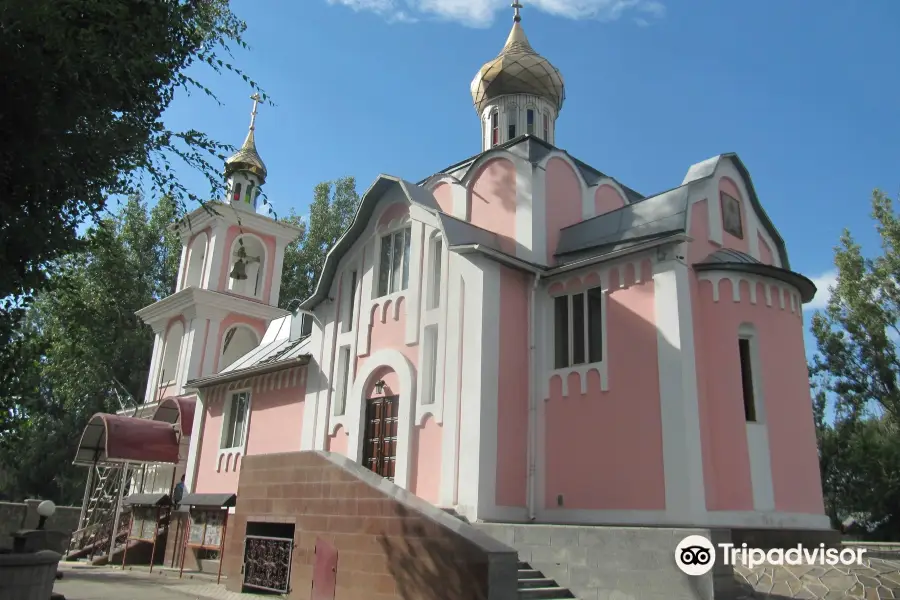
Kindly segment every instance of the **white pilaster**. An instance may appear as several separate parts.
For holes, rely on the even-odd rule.
[[[325,339],[323,330],[318,320],[314,320],[310,336],[309,347],[312,355],[306,369],[306,383],[304,409],[304,417],[302,422],[301,439],[301,450],[311,450],[316,449],[316,433],[319,428],[317,421],[319,413],[318,405],[322,390],[328,385],[321,368]]]
[[[279,239],[276,243],[276,249],[274,259],[269,304],[273,306],[277,306],[280,298],[280,291],[283,269],[284,254],[287,245]]]
[[[199,465],[198,456],[202,441],[202,434],[205,422],[206,413],[205,410],[206,404],[203,392],[197,394],[194,416],[192,427],[185,474],[185,483],[186,491],[195,492],[195,486]]]
[[[223,261],[227,262],[229,258],[226,254],[228,253],[229,249],[225,247],[227,232],[230,224],[223,220],[219,220],[214,225],[211,232],[209,246],[210,250],[206,262],[206,272],[203,279],[206,283],[206,289],[214,290],[218,290],[220,285],[221,269]]]
[[[176,292],[181,290],[184,286],[186,274],[188,258],[188,253],[189,249],[188,242],[190,238],[185,236],[186,237],[182,237],[182,249],[176,285]]]
[[[154,329],[154,342],[145,394],[144,403],[149,403],[154,401],[156,394],[164,347],[164,330]]]
[[[198,377],[205,377],[214,374],[215,365],[218,352],[218,337],[221,329],[222,319],[218,317],[213,317],[208,320],[209,326],[207,330],[205,346],[205,353],[201,371]]]
[[[666,513],[675,519],[685,523],[702,522],[706,514],[705,492],[702,461],[692,313],[688,267],[674,255],[684,256],[684,252],[668,250],[660,258],[660,262],[654,265],[653,273],[656,323],[658,334],[658,362],[666,496]]]
[[[411,231],[409,277],[409,286],[404,304],[405,318],[405,341],[407,345],[416,344],[419,340],[419,328],[421,312],[420,307],[422,302],[423,256],[426,250],[424,242],[425,233],[423,223],[413,220],[410,225]]]
[[[458,490],[459,438],[460,420],[459,416],[461,399],[460,393],[461,363],[463,349],[465,302],[467,292],[462,272],[461,265],[467,259],[454,253],[448,252],[447,266],[446,323],[445,353],[443,361],[444,376],[442,381],[444,407],[441,472],[440,504],[448,507],[457,504]]]

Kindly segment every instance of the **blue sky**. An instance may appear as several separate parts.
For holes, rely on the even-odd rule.
[[[895,0],[767,0],[756,2],[712,2],[697,0],[543,0],[524,3],[523,24],[533,46],[560,69],[567,82],[567,99],[557,126],[556,145],[646,195],[679,185],[689,165],[723,152],[736,151],[749,168],[763,205],[786,241],[793,268],[826,285],[832,266],[832,249],[845,226],[873,252],[879,243],[869,214],[870,191],[880,187],[895,197],[900,185],[900,123],[896,104],[900,93],[900,54],[896,49],[896,27],[900,20],[900,3]],[[277,105],[261,107],[257,125],[257,146],[270,171],[266,191],[277,211],[305,213],[315,183],[347,175],[355,176],[362,193],[380,172],[415,181],[480,151],[479,124],[468,89],[476,70],[500,51],[513,20],[509,2],[484,0],[232,0],[233,10],[250,25],[245,38],[253,50],[235,53],[235,62],[261,84]],[[198,94],[178,97],[165,116],[169,128],[200,128],[221,141],[239,145],[245,135],[250,113],[249,89],[237,77],[196,72],[221,97],[223,107]],[[206,191],[204,180],[185,170],[181,176],[198,194]],[[813,304],[824,303],[825,289]]]

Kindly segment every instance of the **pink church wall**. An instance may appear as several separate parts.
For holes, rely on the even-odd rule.
[[[696,283],[697,297],[695,315],[702,315],[702,323],[695,319],[695,336],[698,360],[698,384],[707,504],[710,510],[753,510],[750,461],[742,396],[740,365],[738,349],[739,329],[744,322],[755,326],[761,364],[765,420],[768,429],[775,507],[777,511],[819,514],[824,513],[811,402],[803,341],[802,319],[799,313],[790,311],[790,300],[786,295],[784,310],[779,305],[777,286],[771,285],[772,306],[767,306],[764,285],[756,284],[756,305],[750,302],[750,287],[746,280],[740,281],[740,302],[734,302],[732,283],[727,277],[719,282],[719,302],[713,302],[712,282],[700,281]]]
[[[340,454],[344,456],[348,456],[349,437],[343,426],[338,426],[333,434],[328,436],[327,443],[327,447],[328,451]]]
[[[433,194],[442,212],[451,215],[453,214],[453,191],[451,185],[447,183],[440,183],[432,191]]]
[[[271,300],[271,294],[275,252],[276,245],[274,237],[262,234],[244,227],[243,230],[245,234],[253,234],[261,240],[266,250],[265,265],[264,264],[265,273],[263,283],[263,289],[262,300],[268,304]],[[220,273],[218,292],[229,294],[228,287],[232,248],[236,238],[240,235],[241,228],[234,224],[227,230],[224,249],[227,254],[222,262]]]
[[[287,371],[251,379],[250,411],[245,448],[248,455],[299,451],[305,402],[305,372]],[[219,456],[225,408],[231,392],[215,391],[204,403],[205,416],[200,443],[195,493],[236,493],[242,457],[241,453]]]
[[[205,417],[199,451],[196,483],[194,487],[194,493],[235,493],[237,488],[239,472],[233,469],[218,469],[218,453],[223,425],[223,415],[225,404],[223,400],[211,403],[204,403]]]
[[[560,237],[560,230],[565,227],[580,222],[583,216],[582,201],[582,191],[580,179],[570,165],[563,159],[554,157],[547,162],[546,169],[546,225],[547,247],[547,264],[552,266],[556,262],[554,257]]]
[[[437,504],[440,499],[440,492],[442,428],[435,420],[433,416],[429,415],[424,420],[423,424],[414,428],[414,438],[412,445],[410,484],[410,490],[422,499]]]
[[[515,255],[516,247],[516,172],[514,164],[505,158],[497,158],[489,161],[481,167],[470,186],[469,199],[469,220],[472,224],[495,233],[499,236],[500,246],[506,252]]]
[[[717,194],[716,198],[702,200],[692,204],[690,211],[690,220],[688,233],[693,239],[688,248],[688,260],[689,264],[701,261],[714,252],[724,247],[750,254],[749,246],[748,213],[749,208],[746,199],[742,197],[735,183],[726,176],[719,179],[719,191],[724,192],[739,200],[741,207],[743,238],[738,238],[722,230],[722,245],[710,241],[710,228],[708,203],[712,201],[717,202],[721,207],[721,193]],[[763,245],[760,249],[762,261],[767,262],[763,254]],[[769,251],[769,260],[767,264],[771,264],[771,249],[765,246]]]
[[[247,455],[300,451],[302,425],[305,405],[305,383],[280,389],[254,392],[251,398],[251,412],[248,430]]]
[[[261,340],[265,332],[267,325],[265,321],[242,315],[235,313],[229,313],[222,321],[220,326],[216,344],[215,372],[219,371],[220,366],[223,368],[228,365],[219,365],[222,355],[222,349],[225,335],[230,328],[236,325],[240,324],[249,326],[257,335],[257,340]]]
[[[596,192],[594,200],[595,212],[597,216],[607,213],[622,207],[625,205],[625,200],[620,195],[616,189],[609,185],[600,185]]]
[[[587,376],[587,393],[582,395],[579,376],[567,370],[561,371],[568,379],[568,396],[563,397],[561,375],[553,375],[550,380],[550,398],[546,404],[545,449],[545,505],[547,509],[557,508],[557,495],[563,495],[563,509],[624,510],[663,510],[665,506],[665,483],[664,479],[654,294],[650,262],[645,260],[641,267],[641,283],[635,283],[635,271],[632,265],[624,266],[626,287],[613,289],[608,295],[605,325],[607,332],[608,392],[602,392],[599,374],[592,369]],[[582,282],[570,281],[564,287],[570,293],[599,284],[599,278]],[[609,272],[609,282],[619,282],[618,267]]]
[[[500,304],[503,308],[500,315],[500,344],[498,360],[499,370],[496,487],[496,505],[501,506],[525,506],[526,502],[528,406],[529,392],[527,373],[529,363],[528,332],[529,277],[523,273],[500,266]]]
[[[760,234],[758,232],[758,243],[760,255],[760,261],[768,265],[775,265],[775,263],[772,251],[769,246]]]
[[[382,349],[390,349],[397,350],[407,358],[413,365],[417,365],[418,359],[417,346],[407,346],[405,341],[406,319],[406,299],[403,295],[392,299],[375,303],[368,315],[368,326],[370,330],[370,349],[368,353],[357,360],[357,373],[369,356]],[[393,318],[396,311],[397,319]]]

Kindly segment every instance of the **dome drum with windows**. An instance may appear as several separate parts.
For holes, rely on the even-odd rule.
[[[267,169],[257,150],[255,140],[255,123],[258,105],[261,98],[258,93],[250,97],[254,101],[249,131],[243,144],[237,152],[225,161],[225,176],[227,181],[228,195],[227,200],[234,206],[252,210],[256,209],[256,201],[260,188],[265,182],[267,175]]]

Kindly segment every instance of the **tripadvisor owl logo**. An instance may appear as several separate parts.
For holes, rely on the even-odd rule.
[[[863,557],[866,551],[864,548],[832,548],[820,543],[818,547],[806,548],[801,545],[788,548],[773,548],[766,550],[758,548],[750,548],[746,543],[736,546],[732,543],[720,543],[718,549],[722,564],[726,566],[740,564],[750,569],[766,564],[777,566],[789,565],[794,566],[804,565],[837,566],[866,566]],[[681,571],[690,576],[700,576],[709,572],[715,564],[717,556],[717,549],[708,538],[698,535],[692,535],[683,539],[677,546],[675,552],[676,564]]]
[[[691,535],[683,539],[676,548],[675,555],[676,564],[683,573],[692,576],[700,576],[709,572],[715,564],[716,550],[712,543],[705,537],[697,535]]]

